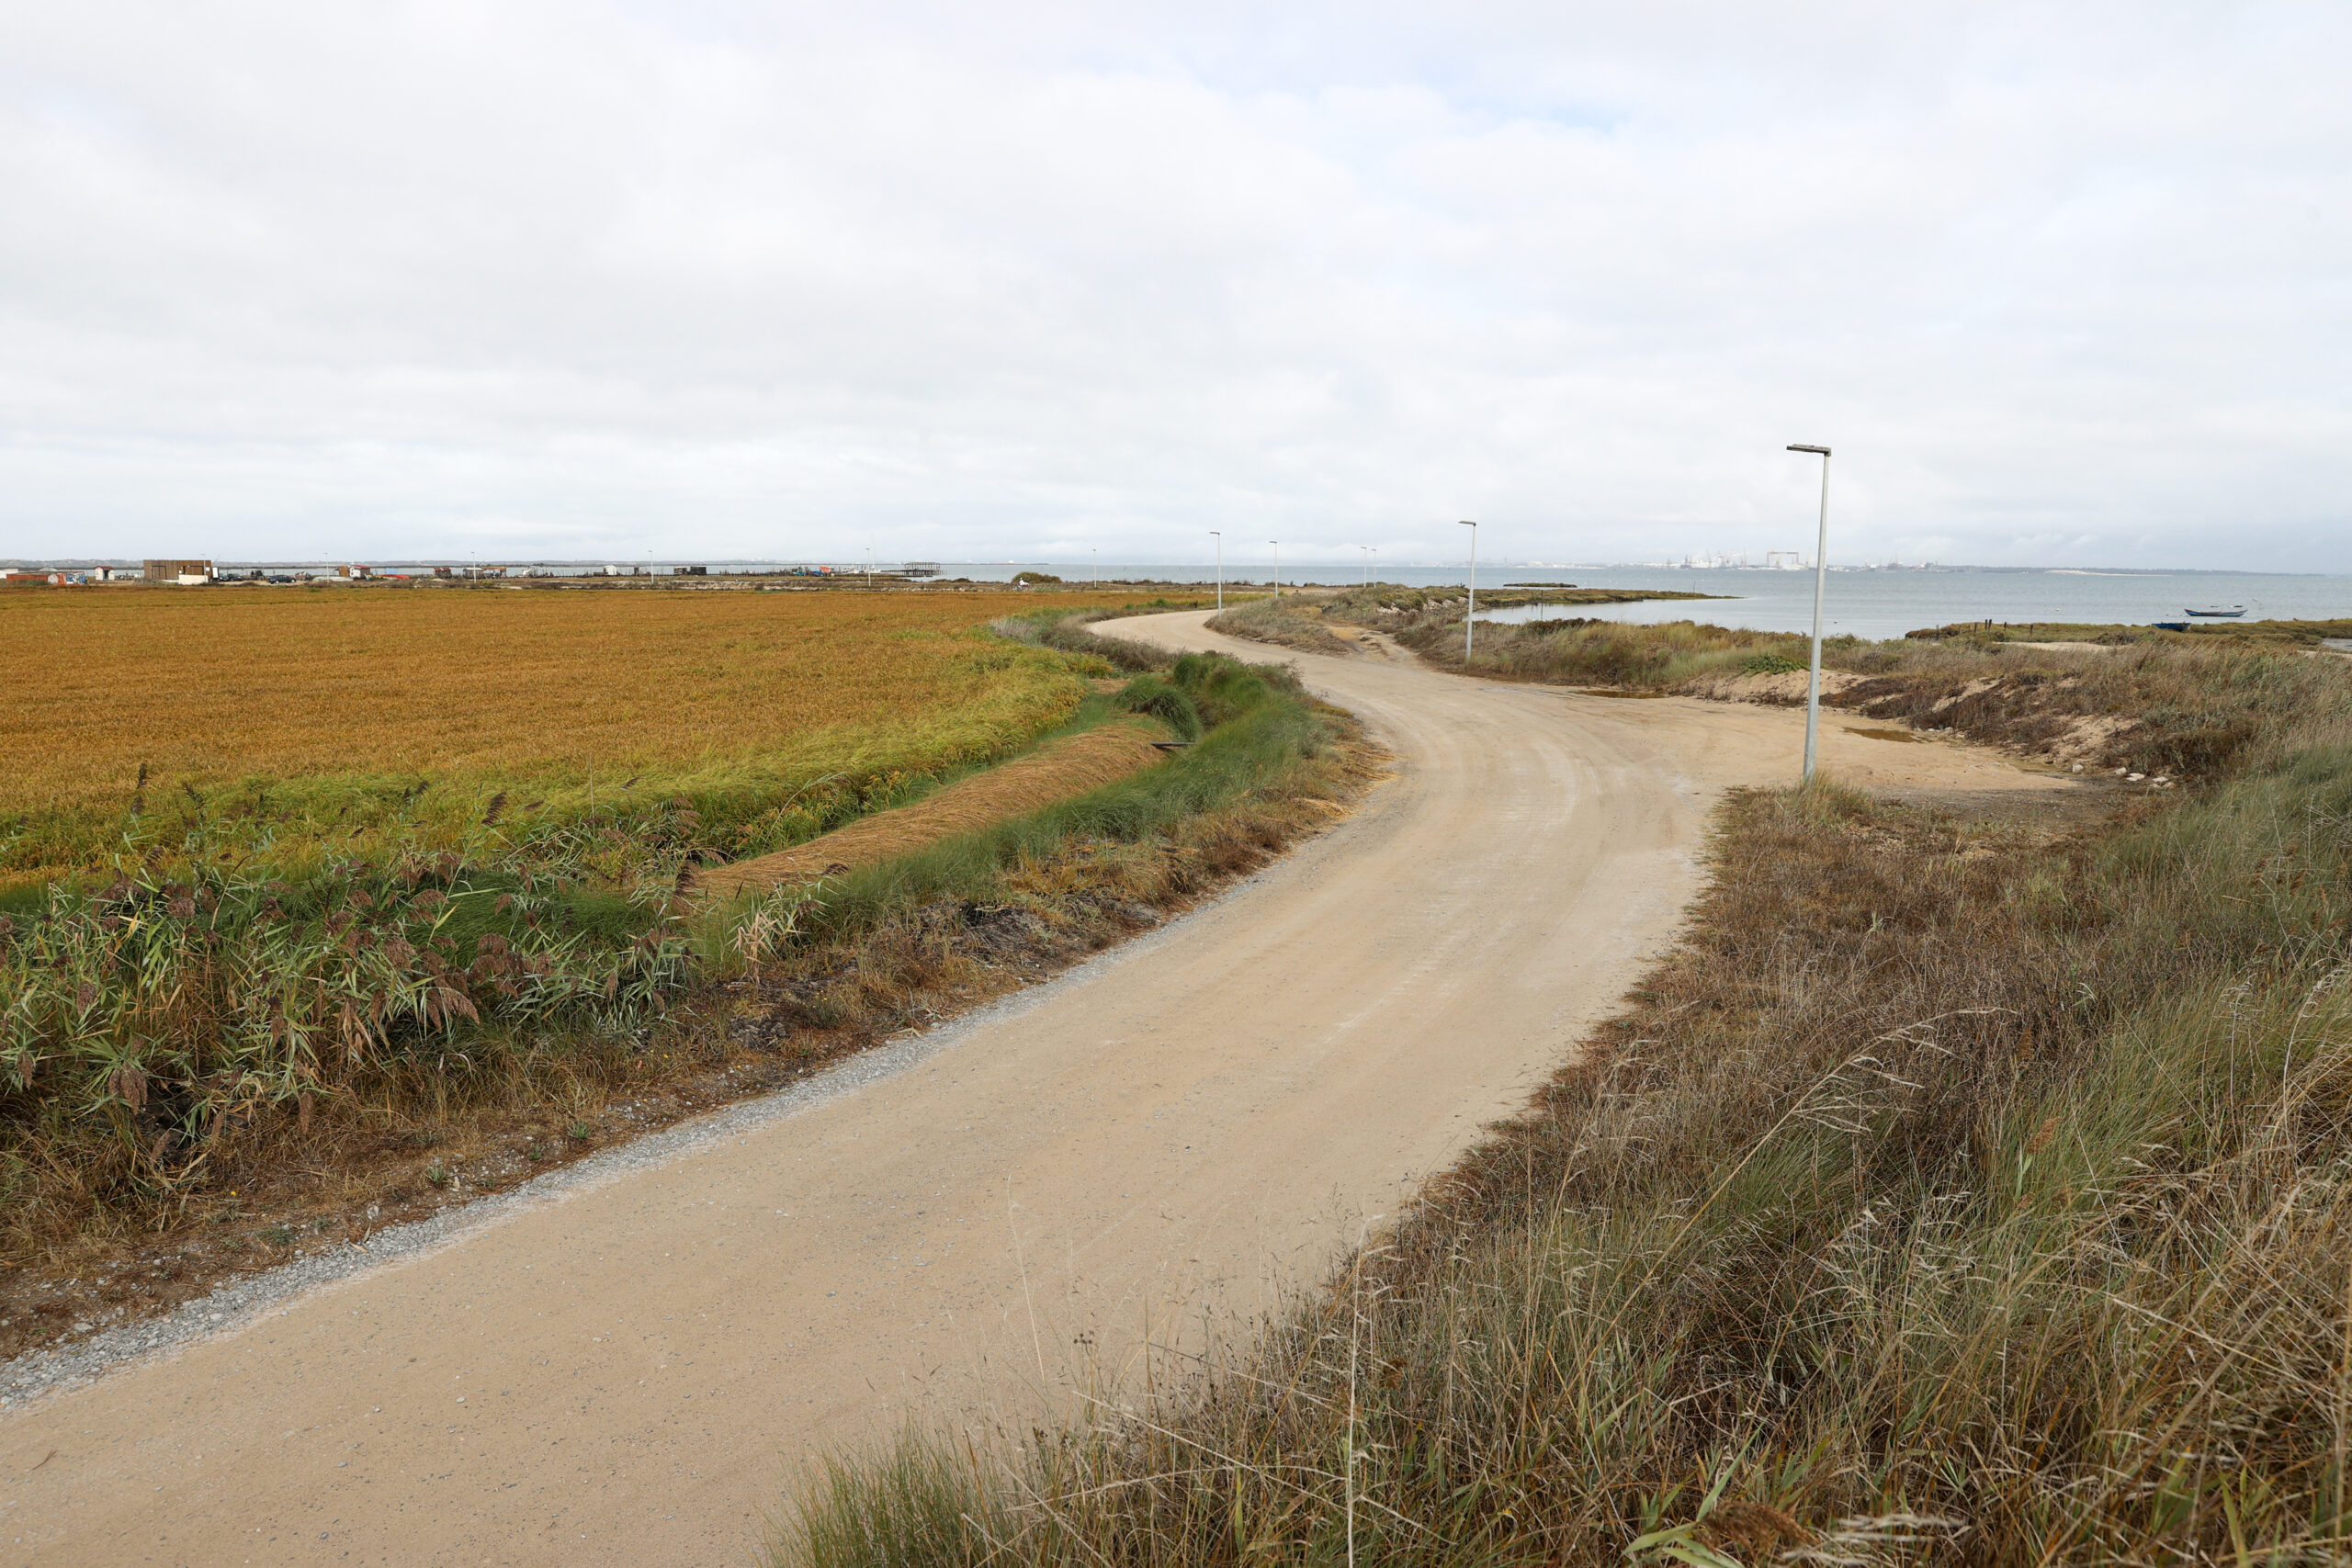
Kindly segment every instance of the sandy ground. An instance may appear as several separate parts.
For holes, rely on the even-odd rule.
[[[1024,1422],[1084,1384],[1136,1376],[1143,1344],[1185,1347],[1322,1269],[1340,1247],[1519,1102],[1672,937],[1710,804],[1724,786],[1793,777],[1803,719],[1791,711],[1679,700],[1623,701],[1435,675],[1397,658],[1296,658],[1316,687],[1363,715],[1399,767],[1356,816],[1204,909],[899,1054],[901,1063],[613,1179],[491,1217],[441,1249],[254,1309],[175,1353],[132,1363],[0,1416],[0,1563],[750,1563],[786,1481],[821,1447],[885,1434],[904,1420]],[[1952,744],[1892,744],[1826,715],[1825,766],[1856,782],[1939,792],[2075,788]],[[1109,633],[1266,657],[1202,630],[1196,612],[1105,624]]]

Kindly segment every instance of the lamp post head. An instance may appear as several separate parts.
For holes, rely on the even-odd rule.
[[[1818,455],[1827,457],[1831,455],[1831,449],[1825,446],[1799,444],[1790,444],[1786,449],[1794,452]]]
[[[1478,525],[1474,521],[1466,520],[1463,520],[1457,525],[1476,528]]]

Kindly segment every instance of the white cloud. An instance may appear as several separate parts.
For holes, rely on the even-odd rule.
[[[1453,556],[1452,518],[1480,516],[1494,550],[1588,558],[1797,543],[1813,479],[1786,440],[1836,443],[1838,523],[1853,555],[2352,569],[2346,284],[2352,252],[2345,13],[2325,6],[1940,6],[1285,8],[764,9],[488,3],[374,7],[10,6],[0,48],[0,553],[850,555],[1199,558],[1205,528],[1283,536],[1287,555]]]

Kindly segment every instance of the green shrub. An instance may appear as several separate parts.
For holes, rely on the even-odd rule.
[[[1154,674],[1143,674],[1131,681],[1119,694],[1119,703],[1126,711],[1149,715],[1166,723],[1180,739],[1189,742],[1197,739],[1204,731],[1202,715],[1188,694]]]
[[[1257,709],[1273,698],[1277,686],[1289,697],[1304,694],[1295,676],[1282,667],[1243,664],[1227,656],[1214,653],[1189,653],[1179,659],[1170,672],[1170,679],[1193,698],[1206,727],[1214,728]]]
[[[1751,655],[1743,660],[1739,667],[1743,673],[1748,675],[1769,675],[1795,672],[1806,670],[1810,667],[1781,653],[1769,651]]]

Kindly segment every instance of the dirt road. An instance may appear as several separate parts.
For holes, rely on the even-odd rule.
[[[950,1420],[989,1408],[1015,1420],[1085,1375],[1130,1369],[1143,1334],[1173,1339],[1320,1269],[1340,1242],[1522,1098],[1671,936],[1710,802],[1724,785],[1793,776],[1800,715],[1678,700],[1615,701],[1433,675],[1398,659],[1301,659],[1314,684],[1363,715],[1399,765],[1360,814],[1206,908],[922,1044],[901,1049],[903,1066],[670,1159],[485,1224],[441,1250],[277,1303],[190,1346],[0,1416],[0,1563],[744,1563],[755,1560],[762,1508],[811,1447],[883,1432],[911,1411]],[[1825,765],[1859,780],[1951,788],[2046,786],[1984,752],[1858,737],[1829,718]],[[1107,631],[1201,648],[1220,642],[1186,614],[1111,624]]]

